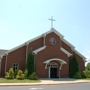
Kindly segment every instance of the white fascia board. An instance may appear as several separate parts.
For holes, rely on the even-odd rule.
[[[22,47],[26,45],[24,44],[26,43],[22,44],[6,52],[4,53],[7,54],[9,53]]]
[[[71,47],[73,49],[76,47],[74,46],[66,40],[63,38],[61,40]]]
[[[68,52],[68,51],[61,47],[60,50],[67,54],[68,56],[72,56],[72,54]]]
[[[42,46],[44,47],[41,47],[33,51],[33,53],[37,54],[37,53],[46,48],[46,46]]]
[[[27,41],[25,42],[28,43],[33,42],[34,41],[42,37],[43,37],[43,35],[39,35],[41,36],[38,36],[34,38]]]
[[[76,50],[74,49],[73,51],[83,58],[83,59],[86,63],[86,57],[84,56]]]
[[[52,29],[43,34],[46,35],[52,32],[56,33],[60,38],[63,38],[64,36],[56,30],[54,28],[50,28]]]

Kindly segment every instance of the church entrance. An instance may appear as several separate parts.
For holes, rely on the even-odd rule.
[[[50,72],[51,70],[50,75],[51,73],[50,77],[53,78],[57,78],[57,68],[49,68],[51,69]]]
[[[49,65],[50,71],[50,78],[57,78],[57,67],[58,67],[57,63],[53,62],[52,61]]]

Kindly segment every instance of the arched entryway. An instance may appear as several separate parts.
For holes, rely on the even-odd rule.
[[[50,77],[53,78],[57,78],[57,74],[58,64],[54,62],[50,62],[49,65],[50,72],[48,73],[50,73]]]
[[[55,78],[59,77],[60,79],[60,71],[62,67],[63,64],[68,64],[63,60],[58,58],[54,58],[52,59],[51,59],[44,61],[45,67],[45,69],[48,69],[48,77],[51,78]]]

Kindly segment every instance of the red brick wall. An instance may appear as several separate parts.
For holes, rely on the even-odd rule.
[[[51,33],[47,35],[45,39],[46,39],[45,43],[46,47],[47,48],[37,53],[36,58],[36,72],[38,75],[38,77],[46,78],[45,77],[47,78],[48,76],[48,69],[45,69],[45,64],[43,64],[44,61],[52,58],[59,58],[67,62],[67,64],[62,66],[63,70],[60,72],[62,72],[60,76],[63,77],[68,77],[69,75],[69,69],[68,62],[69,64],[68,56],[64,53],[61,51],[60,50],[60,40],[61,42],[59,35],[58,37],[55,33]],[[50,38],[55,38],[56,40],[56,44],[54,45],[53,46],[50,42]]]
[[[37,53],[36,58],[36,67],[35,65],[36,72],[38,76],[38,77],[43,78],[48,78],[48,69],[45,69],[45,64],[43,62],[46,60],[53,58],[59,58],[65,61],[67,61],[65,62],[68,63],[63,65],[61,70],[60,71],[60,77],[69,77],[69,57],[66,55],[68,54],[66,54],[60,50],[60,48],[61,44],[63,48],[64,48],[71,53],[73,53],[70,47],[71,46],[66,46],[68,45],[61,41],[61,40],[59,36],[52,32],[52,33],[46,35],[45,39],[45,43],[46,47],[45,49]],[[24,46],[20,48],[13,51],[8,54],[7,59],[7,71],[11,68],[13,63],[18,63],[19,65],[19,69],[24,70],[25,66],[26,58],[26,46]],[[34,50],[43,46],[43,37],[40,38],[30,43],[28,47],[28,51],[29,51],[31,47]],[[4,56],[2,60],[1,72],[1,76],[4,76],[5,70],[5,63],[6,57]],[[76,54],[81,70],[81,71],[84,70],[84,62],[81,57]],[[55,38],[56,40],[56,44],[54,45],[53,46],[50,42],[50,38]]]
[[[72,54],[73,53],[71,47],[66,44],[65,42],[61,41],[61,46],[65,49]]]

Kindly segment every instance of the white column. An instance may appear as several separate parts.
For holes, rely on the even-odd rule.
[[[60,71],[62,67],[63,63],[62,62],[59,68],[59,79],[60,77]]]
[[[48,76],[50,79],[50,65],[49,67],[48,70],[49,68],[48,72]]]

